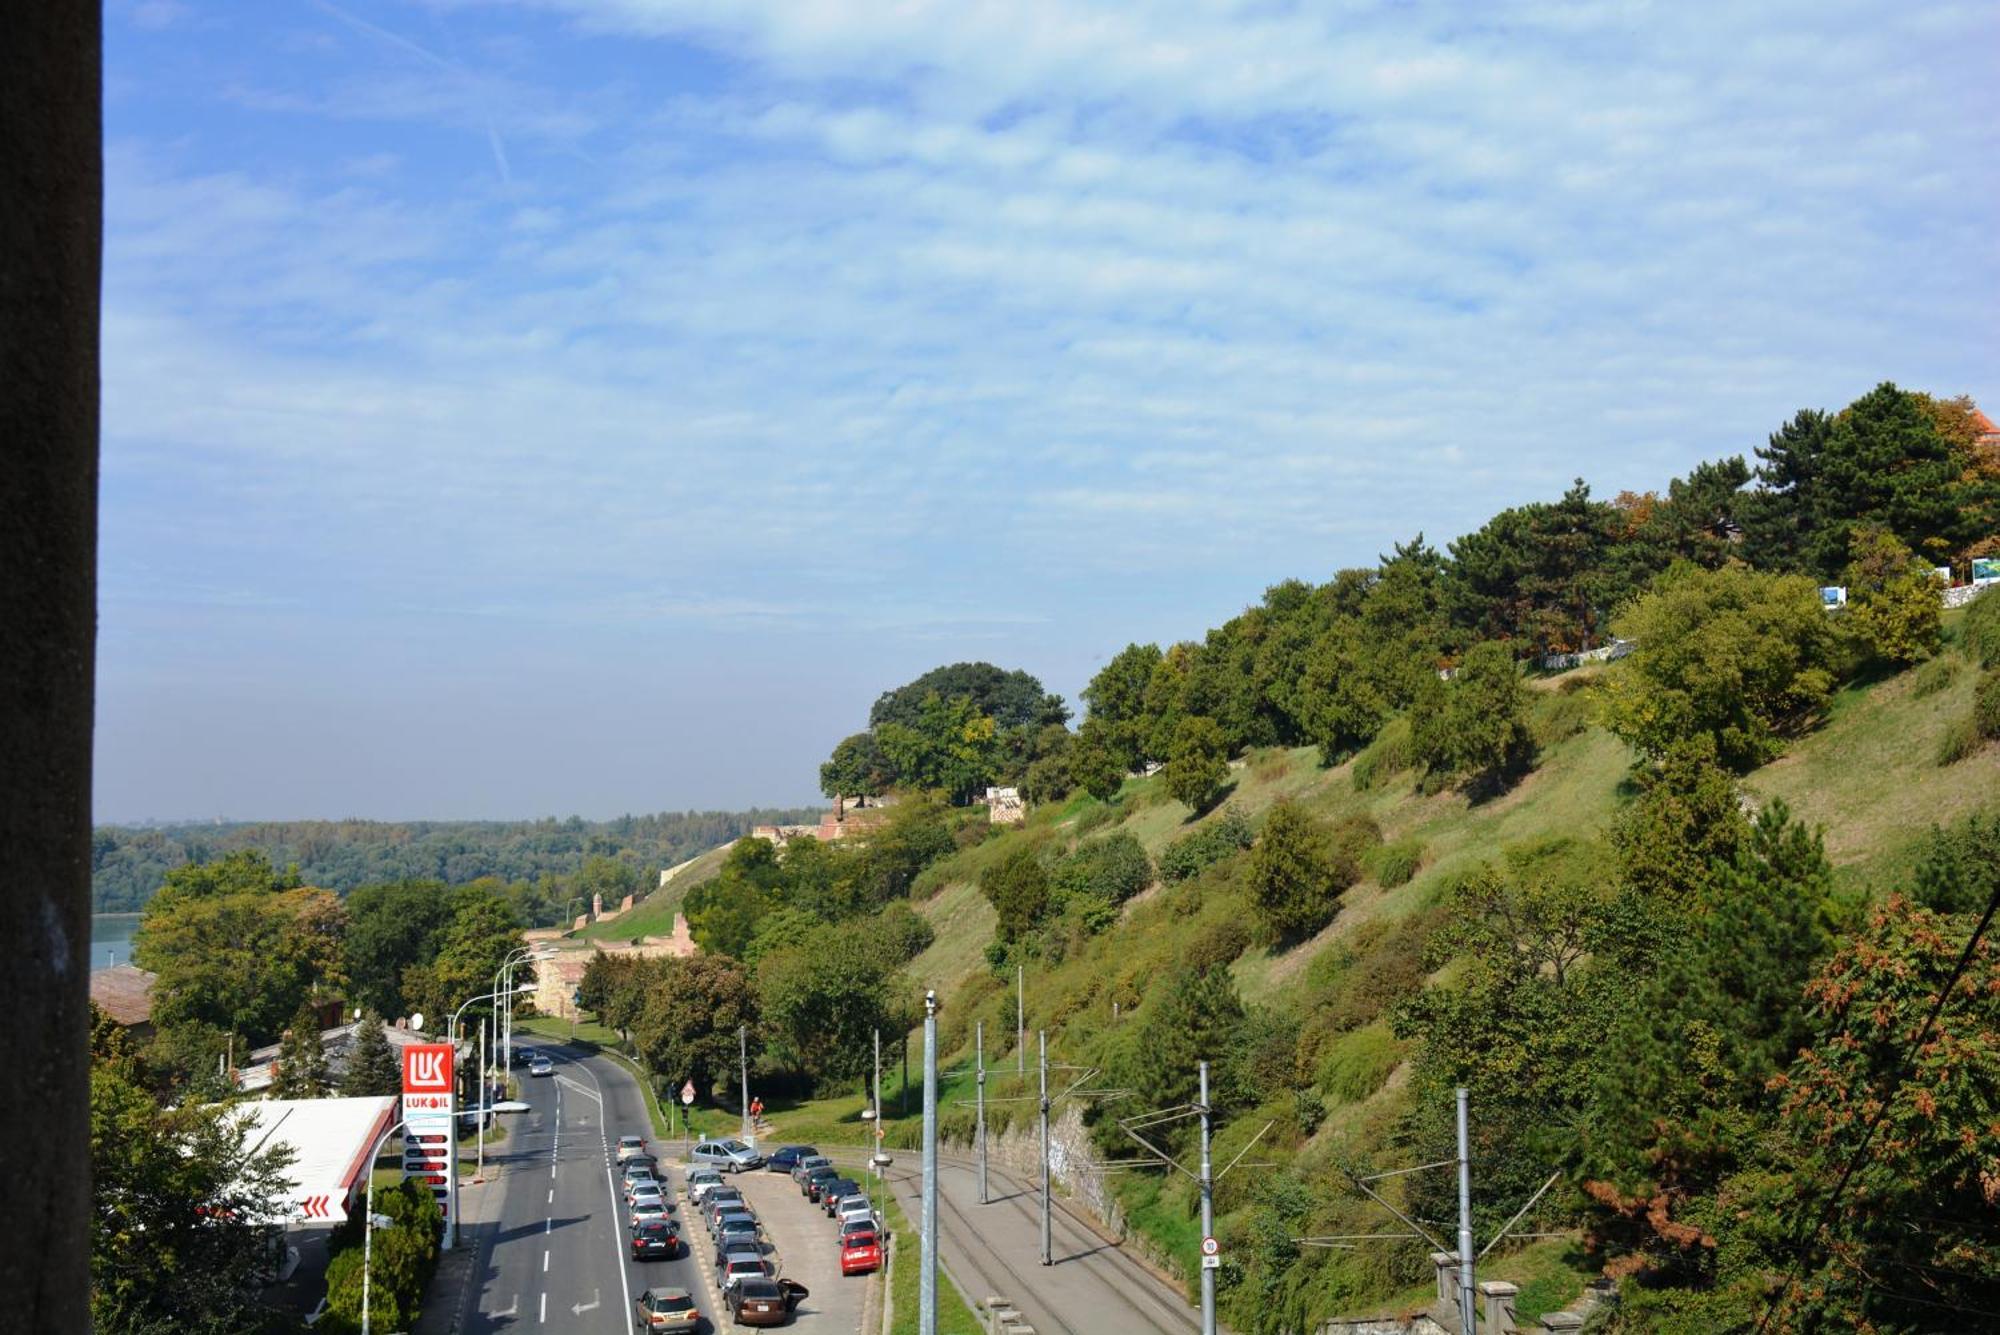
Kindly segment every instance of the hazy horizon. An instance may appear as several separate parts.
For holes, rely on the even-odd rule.
[[[1676,7],[1129,5],[1070,0],[952,6],[692,0],[320,0],[263,7],[113,0],[106,9],[106,212],[97,817],[450,819],[809,805],[819,762],[881,692],[941,663],[980,658],[1031,672],[1069,699],[1126,642],[1196,637],[1288,576],[1322,580],[1422,531],[1439,546],[1508,505],[1557,496],[1580,474],[1605,498],[1753,448],[1800,407],[1839,407],[1881,381],[1999,401],[2000,194],[1981,186],[2000,136],[2000,92],[1975,54],[2000,40],[1992,6],[1795,3],[1726,13]]]

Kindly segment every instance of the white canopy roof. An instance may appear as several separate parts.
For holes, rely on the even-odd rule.
[[[371,1162],[370,1150],[396,1119],[397,1099],[391,1096],[258,1101],[239,1105],[246,1155],[284,1144],[293,1151],[292,1163],[286,1171],[294,1185],[285,1222],[309,1227],[339,1223],[346,1218],[350,1195],[363,1185]]]

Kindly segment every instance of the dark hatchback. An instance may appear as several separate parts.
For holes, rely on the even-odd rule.
[[[818,1154],[816,1147],[808,1145],[786,1145],[775,1151],[766,1161],[766,1171],[779,1171],[789,1173],[801,1159]]]
[[[725,1301],[729,1307],[733,1325],[774,1326],[786,1324],[800,1301],[808,1296],[808,1289],[793,1281],[745,1277],[725,1291]]]
[[[633,1260],[670,1259],[679,1254],[680,1244],[676,1228],[671,1222],[662,1220],[642,1221],[634,1230],[631,1242]]]
[[[830,1166],[822,1166],[811,1171],[801,1183],[802,1194],[814,1201],[818,1200],[822,1189],[828,1184],[841,1178],[840,1171]]]
[[[835,1213],[837,1202],[845,1197],[860,1192],[860,1186],[855,1180],[843,1177],[829,1180],[822,1185],[815,1199],[829,1218]]]

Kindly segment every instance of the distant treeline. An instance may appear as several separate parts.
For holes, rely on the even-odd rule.
[[[458,884],[486,877],[529,882],[577,873],[587,856],[611,856],[645,871],[670,866],[739,837],[758,824],[803,822],[817,819],[816,809],[753,809],[745,811],[670,812],[592,822],[577,817],[531,821],[312,821],[178,824],[142,827],[107,825],[95,829],[92,848],[93,906],[99,912],[134,911],[144,906],[173,867],[213,860],[240,850],[257,850],[280,868],[296,864],[303,884],[344,892],[366,884],[423,879]]]

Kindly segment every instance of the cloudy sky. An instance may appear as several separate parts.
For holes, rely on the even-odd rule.
[[[1029,669],[1069,697],[1126,641],[1196,636],[1285,576],[1322,578],[1420,530],[1439,542],[1582,474],[1605,496],[1750,447],[1800,405],[1839,406],[1880,380],[2000,400],[1999,10],[1989,3],[1324,3],[1092,0],[109,0],[99,807],[101,818],[582,815],[809,800],[817,763],[881,690],[938,663],[978,657]]]

